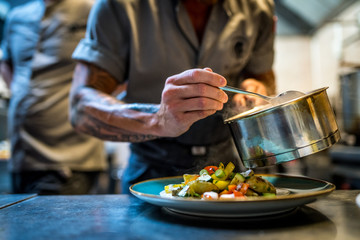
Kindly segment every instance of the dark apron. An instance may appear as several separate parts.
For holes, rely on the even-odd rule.
[[[187,173],[193,174],[198,172],[207,165],[218,165],[221,161],[225,164],[230,161],[234,162],[238,167],[240,163],[238,154],[233,143],[229,129],[223,122],[219,120],[218,115],[202,120],[193,125],[187,133],[177,138],[162,138],[150,141],[139,143],[133,143],[130,145],[131,155],[126,169],[122,178],[122,193],[129,193],[129,187],[133,184],[145,180],[155,178],[171,176],[178,176]],[[205,144],[199,144],[203,138]]]

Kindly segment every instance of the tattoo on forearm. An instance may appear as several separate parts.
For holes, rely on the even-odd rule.
[[[136,142],[138,142],[156,139],[158,137],[151,135],[136,134],[132,134],[123,129],[105,124],[103,122],[96,118],[94,118],[90,116],[88,119],[89,120],[89,124],[85,124],[85,127],[87,131],[88,132],[92,135],[98,137],[102,139],[106,139],[110,141]]]
[[[94,88],[109,94],[115,89],[118,83],[117,82],[115,78],[105,71],[94,65],[89,65],[87,76],[88,76],[87,86],[90,87]]]
[[[124,104],[111,95],[118,86],[117,80],[104,70],[94,65],[88,64],[79,64],[75,71],[75,77],[77,80],[73,88],[76,89],[71,99],[72,112],[71,117],[71,122],[79,130],[105,140],[116,141],[139,142],[157,138],[159,137],[145,134],[137,133],[137,129],[130,131],[128,128],[134,129],[133,125],[141,127],[146,124],[144,117],[148,114],[156,113],[159,109],[159,105],[153,104]],[[119,124],[121,121],[122,125]]]
[[[133,110],[142,112],[147,113],[156,113],[159,109],[159,105],[147,104],[143,104],[133,103],[135,104],[130,104],[129,103],[128,108]]]
[[[135,133],[130,132],[118,126],[113,125],[109,119],[115,116],[117,119],[122,118],[137,122],[141,124],[146,124],[140,119],[134,118],[132,112],[134,111],[144,113],[155,113],[159,110],[159,105],[149,104],[140,104],[136,103],[132,104],[123,104],[114,98],[90,88],[84,88],[81,93],[81,97],[74,98],[73,103],[73,111],[76,111],[76,114],[72,114],[72,118],[71,121],[77,125],[81,130],[104,140],[115,141],[138,142],[150,140],[157,138],[157,136]],[[89,112],[85,109],[89,107],[93,109],[102,109],[99,111],[103,111],[103,115],[96,115],[95,111],[91,111]]]

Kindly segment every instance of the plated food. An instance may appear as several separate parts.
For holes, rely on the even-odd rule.
[[[183,182],[166,185],[160,195],[164,197],[200,198],[201,199],[220,199],[243,198],[251,196],[262,196],[271,197],[276,195],[276,189],[273,184],[260,176],[254,174],[253,170],[249,170],[244,172],[234,172],[235,166],[231,161],[225,167],[223,163],[220,163],[219,166],[206,166],[197,174],[183,174]]]
[[[175,213],[204,217],[234,217],[238,218],[247,217],[258,217],[286,213],[295,209],[299,206],[307,204],[315,201],[319,198],[327,195],[335,190],[334,184],[326,181],[300,176],[295,176],[276,174],[261,174],[262,178],[270,182],[276,189],[276,195],[271,197],[263,196],[254,197],[245,195],[245,197],[241,198],[208,200],[204,200],[199,197],[178,197],[165,193],[165,187],[172,184],[178,184],[184,181],[184,176],[167,177],[151,179],[136,183],[130,187],[131,193],[136,197],[144,201],[157,206],[164,207],[165,209]]]

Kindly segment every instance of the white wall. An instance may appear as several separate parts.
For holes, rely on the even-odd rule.
[[[297,90],[306,92],[312,89],[311,83],[312,84],[310,54],[310,46],[311,40],[309,37],[299,36],[293,36],[281,37],[277,36],[275,43],[275,56],[274,69],[276,76],[277,85],[277,89],[278,93],[283,92],[287,90]]]
[[[345,71],[349,71],[349,65],[343,64],[344,61],[353,63],[360,65],[360,40],[356,43],[344,48],[343,44],[344,40],[356,33],[360,34],[360,28],[356,21],[359,16],[360,10],[360,1],[347,9],[339,16],[332,21],[327,23],[312,36],[277,36],[275,43],[275,49],[276,53],[275,58],[274,68],[277,78],[278,93],[288,90],[294,90],[307,91],[328,86],[327,92],[331,101],[335,101],[339,93],[339,74]]]
[[[335,99],[339,92],[339,79],[340,61],[341,45],[342,41],[341,30],[337,24],[328,24],[318,31],[313,37],[311,41],[311,45],[310,49],[311,53],[311,60],[310,58],[312,69],[311,67],[312,77],[312,88],[315,89],[322,87],[329,87],[327,91],[330,99]]]

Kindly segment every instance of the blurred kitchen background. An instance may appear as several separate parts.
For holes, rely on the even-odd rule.
[[[276,5],[277,27],[276,25],[275,62],[274,68],[276,76],[278,93],[288,90],[297,90],[305,92],[327,86],[329,98],[336,114],[342,138],[340,142],[329,149],[302,159],[289,162],[281,166],[281,171],[290,174],[298,174],[330,181],[336,184],[337,188],[346,189],[360,189],[360,0],[274,0]],[[109,193],[119,193],[119,181],[129,153],[126,143],[106,143],[108,151],[108,157],[111,168],[103,177],[103,184],[98,192]],[[9,145],[6,134],[6,121],[7,105],[10,94],[1,78],[0,81],[0,192],[9,192],[9,176],[6,169]],[[0,38],[2,38],[3,22],[8,11],[13,7],[30,0],[0,0]]]

